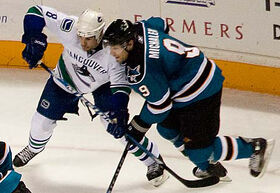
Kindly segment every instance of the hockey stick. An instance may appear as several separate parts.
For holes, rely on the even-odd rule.
[[[108,188],[106,193],[111,193],[114,185],[119,174],[121,168],[123,164],[125,159],[130,147],[131,143],[129,142],[127,142],[127,145],[126,145],[121,157],[121,158],[116,169],[113,177]]]
[[[84,97],[83,94],[80,93],[65,81],[59,77],[55,75],[53,71],[49,68],[42,62],[40,61],[38,64],[44,69],[53,77],[55,78],[61,83],[70,91],[76,96],[89,108],[93,109],[95,112],[97,114],[101,116],[108,122],[110,123],[114,123],[114,120],[111,120],[109,116],[108,116]],[[129,142],[127,142],[127,144],[123,152],[120,160],[113,176],[109,186],[107,190],[107,193],[111,193],[118,176],[125,159],[130,147],[131,143]]]
[[[177,174],[171,169],[162,161],[159,159],[153,154],[147,150],[140,144],[131,136],[127,134],[126,135],[126,136],[131,143],[137,146],[154,160],[154,161],[163,166],[164,169],[166,170],[174,177],[182,183],[187,187],[192,188],[196,188],[209,186],[217,184],[220,180],[219,177],[214,176],[202,179],[196,180],[188,180],[181,177]]]

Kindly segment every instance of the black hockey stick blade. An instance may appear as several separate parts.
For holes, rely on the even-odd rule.
[[[217,184],[220,180],[219,177],[214,176],[202,179],[196,180],[188,180],[183,178],[178,175],[165,164],[161,164],[164,168],[166,170],[174,177],[186,186],[186,187],[191,188],[196,188],[205,187]]]
[[[186,187],[191,188],[196,188],[205,187],[217,184],[220,180],[219,177],[214,176],[202,179],[194,180],[188,180],[181,177],[177,174],[171,169],[163,162],[159,159],[153,154],[146,149],[140,144],[131,136],[127,134],[126,135],[126,136],[129,140],[133,144],[137,146],[153,159],[155,161],[159,164],[162,165],[165,170],[166,170],[174,177],[186,186]]]
[[[120,171],[125,159],[130,147],[131,143],[129,142],[127,142],[127,143],[124,150],[120,160],[116,169],[113,177],[108,188],[106,193],[111,193],[113,188],[118,176]]]

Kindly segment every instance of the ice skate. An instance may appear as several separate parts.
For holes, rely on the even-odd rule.
[[[35,153],[31,151],[30,151],[28,146],[26,146],[22,151],[17,154],[13,160],[13,165],[16,167],[20,167],[24,166],[34,157],[39,153]]]
[[[156,162],[155,162],[149,166],[148,167],[147,173],[146,176],[153,186],[157,187],[164,183],[169,177],[169,175],[165,171],[162,165],[161,165]],[[158,158],[161,160],[163,160],[161,156]]]
[[[227,177],[227,172],[226,168],[224,168],[220,162],[215,162],[217,163],[210,163],[208,169],[204,171],[196,167],[193,170],[193,175],[197,177],[198,178],[205,178],[213,176],[216,176],[220,178],[220,181],[226,182],[230,182],[232,181],[230,177],[228,175]]]
[[[270,157],[274,147],[275,141],[276,140],[270,139],[272,140],[268,140],[261,138],[256,138],[254,139],[245,139],[245,141],[249,141],[249,143],[251,143],[253,147],[253,153],[250,159],[249,164],[250,172],[252,176],[257,178],[261,178],[266,170]]]

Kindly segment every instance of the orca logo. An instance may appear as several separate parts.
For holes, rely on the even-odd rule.
[[[48,101],[44,99],[43,99],[40,105],[42,107],[45,109],[48,109],[50,105],[49,101]]]
[[[70,18],[64,18],[62,22],[60,27],[62,31],[69,32],[71,31],[74,23],[74,20]]]

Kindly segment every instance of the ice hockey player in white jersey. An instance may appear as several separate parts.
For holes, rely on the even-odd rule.
[[[110,54],[110,50],[106,48],[102,49],[101,41],[105,22],[101,13],[88,9],[83,12],[80,17],[73,16],[69,16],[52,8],[44,6],[32,6],[28,11],[24,18],[24,33],[22,37],[22,41],[26,46],[22,53],[23,58],[29,65],[30,69],[37,67],[38,63],[42,58],[47,45],[47,36],[42,31],[44,27],[54,34],[63,45],[64,49],[55,68],[55,73],[74,88],[81,93],[92,93],[94,100],[96,106],[100,108],[103,112],[109,112],[110,117],[117,120],[117,124],[109,124],[104,122],[108,132],[114,132],[118,127],[126,125],[129,117],[127,108],[130,91],[125,73],[125,66],[119,64]],[[14,166],[19,167],[26,165],[34,156],[43,151],[47,143],[50,139],[56,126],[57,120],[67,120],[63,117],[65,113],[73,113],[78,114],[78,98],[63,85],[56,78],[50,77],[45,86],[37,107],[32,119],[28,145],[20,152],[15,157],[13,161]],[[147,178],[154,186],[158,186],[164,182],[168,176],[164,173],[164,169],[137,147],[131,147],[130,152],[132,153],[148,167]],[[160,157],[156,144],[146,137],[143,137],[141,143],[151,152]],[[125,142],[124,137],[120,140]]]
[[[23,181],[21,181],[21,174],[18,173],[14,171],[12,164],[12,154],[10,146],[6,143],[2,141],[0,141],[0,192],[3,193],[31,193],[30,191],[25,185]]]

